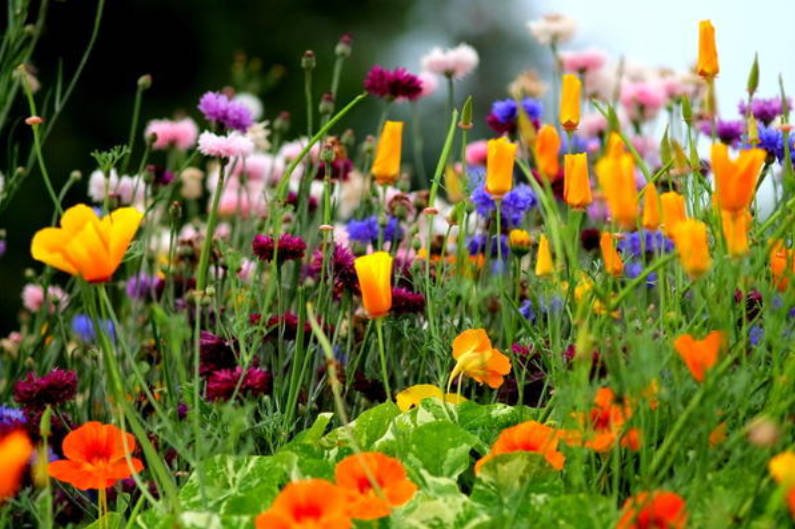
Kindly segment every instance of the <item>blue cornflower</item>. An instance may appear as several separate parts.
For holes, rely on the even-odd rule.
[[[512,99],[496,100],[492,105],[491,112],[499,122],[505,124],[514,123],[517,117],[517,108],[516,101]],[[541,102],[535,99],[529,98],[524,98],[522,102],[523,109],[530,119],[534,120],[538,120],[542,114],[543,108]]]
[[[753,347],[757,346],[761,342],[764,337],[764,330],[762,326],[758,325],[753,325],[749,330],[749,342]]]
[[[73,317],[71,324],[72,330],[80,340],[86,343],[91,343],[97,338],[93,323],[90,317],[84,314],[78,314]],[[109,336],[112,341],[115,341],[115,329],[111,320],[102,320],[100,323],[105,333]]]
[[[537,204],[537,199],[530,186],[526,184],[520,184],[507,193],[503,199],[501,209],[502,215],[506,222],[506,227],[514,227],[520,225],[526,213]]]
[[[484,234],[478,234],[471,236],[467,242],[467,248],[470,255],[475,255],[485,253],[487,244],[487,236]],[[495,258],[498,254],[497,247],[498,242],[496,236],[491,236],[488,240],[489,255]],[[508,236],[504,235],[500,236],[501,249],[503,260],[507,258],[509,254]]]
[[[379,233],[381,230],[376,216],[372,216],[362,219],[352,219],[346,225],[346,229],[350,240],[366,245],[377,241]],[[384,241],[399,240],[403,235],[403,231],[399,224],[398,219],[394,217],[390,217],[383,231]]]
[[[470,198],[475,207],[477,214],[485,218],[488,218],[496,208],[495,202],[485,189],[484,183],[480,182],[474,189],[471,194]]]
[[[533,305],[531,299],[526,299],[519,308],[519,312],[523,318],[531,322],[535,322],[536,316],[535,312],[533,309]]]
[[[384,228],[384,241],[395,241],[400,240],[403,236],[403,230],[399,223],[398,219],[395,217],[389,217],[386,225]]]
[[[783,156],[783,135],[781,131],[771,127],[760,126],[758,129],[758,136],[759,140],[758,147],[766,151],[768,155],[778,158]]]
[[[0,431],[7,429],[23,426],[28,422],[22,410],[4,405],[0,405]]]
[[[624,271],[625,276],[629,279],[633,279],[639,276],[644,271],[644,266],[641,262],[635,261],[630,261],[625,264]],[[647,287],[651,288],[656,286],[657,276],[656,272],[652,272],[647,275],[645,283]]]
[[[485,252],[486,242],[486,235],[482,234],[478,234],[471,236],[467,242],[467,248],[470,255],[477,255]]]
[[[559,151],[561,155],[570,154],[579,154],[588,152],[588,140],[576,134],[572,136],[572,150],[569,152],[568,141],[568,135],[561,135],[561,147]]]

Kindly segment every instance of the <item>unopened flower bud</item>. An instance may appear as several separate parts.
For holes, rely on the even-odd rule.
[[[275,133],[283,134],[289,131],[290,125],[290,113],[286,111],[282,111],[275,119],[273,123],[273,129]]]
[[[372,155],[375,149],[376,144],[376,140],[374,136],[368,135],[362,144],[362,150],[364,154],[368,155]]]
[[[319,113],[322,115],[331,115],[334,111],[334,96],[329,92],[325,92],[321,97],[319,108]]]
[[[315,53],[311,50],[306,50],[303,55],[301,61],[301,67],[305,70],[311,70],[315,68],[316,64],[316,60]]]
[[[151,87],[152,83],[152,77],[149,73],[138,77],[137,84],[138,88],[142,90],[146,90]]]
[[[181,202],[177,201],[173,201],[169,207],[169,215],[174,223],[178,222],[182,215],[182,206]]]
[[[340,141],[346,149],[350,150],[354,147],[355,143],[355,134],[353,129],[346,129],[340,137]]]
[[[82,179],[82,175],[81,171],[77,170],[72,170],[69,175],[69,179],[73,181],[74,182],[80,181]]]
[[[36,126],[41,124],[45,120],[39,116],[31,116],[27,118],[26,117],[25,122],[26,124],[32,126]]]
[[[350,56],[352,49],[352,36],[348,33],[344,33],[340,38],[335,48],[335,56],[340,57],[346,58]]]
[[[526,255],[529,252],[532,241],[530,234],[526,231],[521,229],[514,229],[509,232],[509,246],[512,252],[519,257]]]

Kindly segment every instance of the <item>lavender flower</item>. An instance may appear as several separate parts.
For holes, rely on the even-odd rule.
[[[782,102],[780,98],[772,98],[768,99],[756,98],[751,101],[751,112],[755,118],[767,126],[782,113]],[[746,101],[741,101],[738,106],[739,113],[743,116],[747,114],[748,107]],[[791,103],[788,99],[787,104],[787,109],[791,109]]]
[[[242,103],[235,101],[230,101],[226,95],[216,92],[206,92],[200,99],[198,107],[208,121],[219,123],[228,129],[244,132],[253,124],[253,118],[250,110]]]

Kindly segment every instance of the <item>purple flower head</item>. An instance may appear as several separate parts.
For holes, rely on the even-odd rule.
[[[244,372],[240,366],[231,369],[224,369],[213,372],[208,379],[205,390],[205,398],[210,401],[228,401],[238,388],[237,396],[241,398],[246,397],[257,397],[271,393],[272,377],[269,372],[257,367],[250,367]]]
[[[758,134],[759,142],[758,147],[766,151],[769,158],[779,158],[779,153],[783,152],[783,133],[775,128],[762,126],[758,128]]]
[[[621,239],[617,242],[617,248],[622,254],[637,258],[643,257],[644,253],[668,253],[674,250],[673,242],[669,239],[660,231],[653,231],[641,230],[639,231],[625,233]]]
[[[519,184],[504,196],[501,207],[501,211],[506,227],[512,228],[521,224],[524,217],[529,210],[536,206],[537,200],[530,186],[526,184]]]
[[[277,245],[272,237],[259,234],[252,239],[252,245],[253,253],[261,260],[268,262],[272,260],[275,252],[279,264],[289,260],[294,260],[299,261],[303,258],[306,248],[306,244],[300,236],[295,236],[288,234],[281,234]]]
[[[249,109],[241,103],[234,101],[230,101],[226,95],[218,92],[206,92],[200,99],[198,107],[208,121],[222,124],[228,129],[233,129],[244,133],[253,122],[253,118]]]
[[[335,294],[339,294],[344,290],[348,290],[355,293],[359,291],[358,282],[358,278],[355,271],[354,264],[355,257],[349,249],[339,244],[335,244],[333,252],[331,256],[331,273],[334,280],[334,288]],[[307,275],[316,278],[320,277],[320,272],[323,266],[324,258],[322,251],[319,247],[313,253],[312,260],[307,268]]]
[[[392,305],[391,314],[395,315],[408,314],[420,314],[424,312],[425,308],[425,298],[423,294],[399,287],[393,287],[392,292]]]
[[[5,239],[0,239],[0,257],[2,257],[5,253],[7,248],[7,244]]]
[[[346,225],[346,230],[351,241],[357,242],[366,245],[377,239],[379,230],[376,216],[372,216],[364,219],[351,219]]]
[[[470,198],[475,207],[476,211],[481,217],[488,218],[495,211],[496,207],[494,200],[485,189],[484,185],[481,181],[474,189],[471,194]]]
[[[744,122],[741,120],[718,120],[715,124],[715,134],[720,141],[728,145],[733,145],[741,139],[744,129]],[[711,121],[702,121],[698,126],[700,131],[705,135],[712,136],[713,132],[713,126]]]
[[[569,150],[568,141],[568,135],[561,135],[561,147],[559,152],[561,155],[570,154],[580,154],[589,152],[589,140],[579,135],[575,134],[572,137],[572,144],[571,151]]]
[[[38,377],[29,372],[26,377],[15,384],[13,390],[14,400],[26,409],[35,410],[43,410],[47,405],[57,406],[73,399],[76,395],[78,379],[75,371],[62,370],[57,368],[42,377]]]
[[[515,130],[517,118],[517,105],[515,100],[511,99],[497,100],[492,104],[491,111],[486,120],[488,125],[498,133],[512,132]],[[541,102],[535,99],[530,98],[526,98],[521,101],[523,109],[534,125],[538,126],[543,109]]]
[[[760,325],[753,325],[749,330],[749,342],[751,346],[755,347],[760,344],[764,337],[764,328]]]
[[[0,405],[0,436],[14,430],[20,429],[25,427],[27,423],[27,418],[22,410],[14,408],[4,405]]]
[[[384,68],[379,65],[374,65],[367,74],[364,80],[364,87],[366,91],[372,95],[390,100],[394,100],[404,98],[410,100],[415,100],[421,95],[422,89],[422,81],[415,75],[410,73],[404,68],[397,68],[393,70],[389,70]]]
[[[624,273],[628,279],[633,279],[641,275],[644,269],[644,265],[638,261],[630,261],[625,264]],[[648,288],[653,288],[656,284],[657,276],[655,272],[653,272],[646,276],[646,280],[645,283]]]
[[[782,113],[782,102],[780,98],[772,98],[768,99],[756,98],[751,101],[751,112],[755,118],[767,126]],[[741,101],[738,106],[739,113],[746,116],[748,108],[746,101]],[[791,103],[788,99],[787,104],[787,109],[791,109]]]
[[[237,130],[245,133],[254,122],[250,109],[243,104],[232,100],[227,107],[225,117],[223,121],[227,128]]]
[[[478,234],[471,236],[467,242],[467,248],[470,255],[478,255],[486,252],[487,242],[487,236],[484,234]],[[488,238],[488,249],[490,257],[496,257],[498,254],[498,241],[495,235]],[[500,236],[499,241],[501,245],[500,251],[501,249],[503,260],[508,257],[510,250],[508,243],[508,237],[504,234]]]
[[[467,242],[467,246],[468,252],[471,256],[481,254],[485,252],[487,238],[485,234],[478,234],[471,236]]]
[[[140,273],[128,279],[125,290],[129,298],[143,300],[149,298],[157,298],[163,292],[164,286],[164,282],[161,278],[143,273]]]
[[[71,321],[71,328],[75,335],[82,341],[86,343],[91,343],[95,341],[97,337],[93,322],[90,317],[84,314],[76,314]],[[115,341],[115,328],[111,320],[101,320],[100,324],[105,334],[113,341]]]
[[[519,308],[519,312],[524,319],[530,322],[535,322],[536,316],[531,299],[526,299]]]

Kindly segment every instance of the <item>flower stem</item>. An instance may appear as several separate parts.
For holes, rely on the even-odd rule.
[[[392,401],[392,394],[389,382],[384,343],[383,336],[383,318],[379,318],[375,320],[375,322],[379,347],[379,352],[383,381],[388,401]]]

